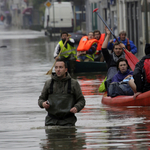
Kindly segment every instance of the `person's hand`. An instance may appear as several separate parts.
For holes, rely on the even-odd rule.
[[[69,35],[66,39],[66,41],[69,41],[70,36]]]
[[[81,55],[79,50],[78,52],[77,50],[77,57]]]
[[[58,59],[58,57],[55,57],[56,62]]]
[[[122,48],[126,49],[125,45],[122,43],[120,43],[121,48]]]
[[[105,25],[105,30],[107,34],[107,35],[111,35],[111,33],[107,27]],[[111,28],[111,30],[112,30],[112,29]]]
[[[113,43],[113,39],[112,39],[108,42]]]
[[[66,39],[66,41],[69,41],[69,39],[71,36],[69,33]]]
[[[72,108],[71,108],[70,112],[73,113],[77,113],[77,109],[78,108],[74,107]]]
[[[81,51],[81,55],[84,54],[86,54],[86,51]]]
[[[129,75],[124,78],[125,79],[126,79],[132,76],[133,75]]]
[[[77,56],[79,56],[87,53],[85,52],[87,51],[79,51],[78,53],[77,51]]]
[[[138,93],[134,93],[133,97],[134,101],[138,95],[142,93],[140,92],[136,92]]]
[[[47,101],[44,101],[46,102],[42,102],[44,103],[42,104],[45,109],[48,109],[50,107],[50,103],[49,105]]]

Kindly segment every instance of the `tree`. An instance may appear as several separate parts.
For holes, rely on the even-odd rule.
[[[41,6],[42,5],[47,1],[45,0],[32,0],[33,6],[34,8],[39,9]]]

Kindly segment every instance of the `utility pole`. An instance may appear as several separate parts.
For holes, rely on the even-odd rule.
[[[49,0],[47,0],[44,5],[45,5],[48,10],[47,19],[47,30],[49,33],[51,37],[51,33],[48,31],[50,19],[50,10],[51,4]]]
[[[53,1],[53,23],[54,27],[53,25],[54,29],[54,38],[55,36],[55,9],[54,4],[54,0]]]
[[[147,0],[144,0],[144,5],[145,9],[144,10],[145,24],[145,39],[146,43],[149,43],[148,34],[148,18],[147,11],[148,13],[147,8]]]

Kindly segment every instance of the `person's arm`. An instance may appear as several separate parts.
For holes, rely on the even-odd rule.
[[[133,41],[129,40],[131,49],[132,54],[136,54],[137,52],[137,48],[134,44]]]
[[[111,59],[110,57],[111,57],[109,52],[107,48],[107,47],[111,33],[108,29],[109,28],[105,27],[105,32],[106,30],[107,35],[102,45],[102,52],[105,60],[108,65]]]
[[[136,92],[138,93],[134,93],[133,97],[134,101],[138,95],[142,93],[143,92]]]
[[[107,27],[105,27],[105,30],[107,34],[105,39],[102,45],[103,50],[105,48],[107,48],[110,36],[111,36],[111,33]]]
[[[74,106],[70,111],[70,112],[75,113],[80,111],[84,108],[85,104],[85,99],[82,93],[79,83],[77,81],[73,81],[75,82],[75,86],[73,88],[73,93],[75,96],[76,101],[75,99],[76,102]]]
[[[55,48],[54,54],[54,58],[55,60],[58,55],[60,51],[60,47],[59,42]]]
[[[74,47],[75,41],[74,39],[70,38],[69,38],[67,42],[67,43],[73,47]]]
[[[113,44],[114,46],[113,41],[113,39],[111,39],[108,43],[107,49],[112,50],[113,50]]]
[[[46,87],[50,87],[48,85],[48,81],[46,81],[40,96],[39,95],[38,103],[39,107],[48,109],[49,108],[49,104],[46,102],[48,99],[48,88]]]
[[[142,63],[143,65],[142,60],[136,64],[133,74],[134,81],[136,85],[136,91],[138,92],[142,92],[143,86],[142,87],[143,84],[141,76],[142,74],[142,67],[143,67]]]
[[[132,76],[134,76],[130,74],[126,76],[123,80],[131,77]]]

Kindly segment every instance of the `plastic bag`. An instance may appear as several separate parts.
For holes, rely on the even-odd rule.
[[[99,87],[99,92],[102,93],[100,92],[105,92],[106,91],[105,82],[107,78],[106,76],[104,80]]]

